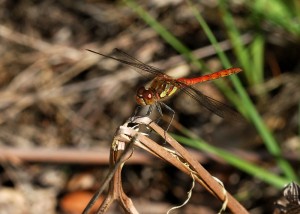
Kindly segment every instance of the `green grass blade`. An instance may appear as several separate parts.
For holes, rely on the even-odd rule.
[[[208,144],[201,140],[197,139],[198,140],[183,137],[178,135],[171,135],[177,140],[184,144],[189,146],[218,156],[223,158],[226,162],[239,169],[257,178],[278,188],[281,188],[292,180],[281,177],[269,172],[265,169],[257,166],[246,161],[231,153],[221,149]]]
[[[233,49],[238,60],[244,70],[244,72],[248,80],[250,80],[251,72],[250,74],[251,69],[250,56],[247,49],[245,48],[241,39],[241,36],[234,22],[234,20],[230,13],[229,13],[225,3],[223,2],[225,1],[219,1],[220,3],[220,9],[222,14],[222,18],[225,25],[226,26],[228,35],[233,46]]]
[[[205,64],[200,60],[194,57],[194,56],[188,48],[183,44],[174,36],[163,26],[158,22],[148,13],[134,1],[130,0],[124,0],[125,3],[132,9],[150,26],[166,41],[177,51],[180,53],[189,60],[200,69],[205,69]]]
[[[299,5],[299,1],[297,4],[296,0],[293,4],[292,1],[272,0],[273,1],[265,0],[257,0],[253,1],[248,1],[247,4],[249,8],[250,11],[253,11],[253,15],[257,16],[255,17],[260,17],[260,22],[263,19],[269,22],[269,24],[273,24],[278,27],[279,26],[284,29],[293,34],[296,36],[300,36],[299,14],[300,10]]]
[[[232,79],[235,86],[241,98],[249,116],[256,128],[260,134],[268,150],[276,159],[280,168],[287,177],[292,180],[296,180],[297,177],[290,164],[286,160],[282,158],[280,148],[274,137],[270,131],[267,127],[263,122],[255,107],[247,94],[241,85],[240,81],[233,75]],[[224,22],[227,27],[229,31],[233,30],[236,37],[240,37],[238,31],[232,22],[233,20],[227,9],[226,5],[226,1],[222,0],[220,5],[225,17]],[[227,26],[232,25],[234,26]],[[237,44],[240,45],[240,43]]]
[[[209,39],[211,43],[214,47],[224,67],[227,68],[232,67],[230,62],[221,48],[218,44],[218,42],[213,33],[210,29],[208,25],[203,18],[196,8],[196,6],[195,8],[189,0],[188,2],[192,10],[195,17],[199,23],[202,28]],[[227,92],[226,87],[224,84],[220,84],[219,82],[218,86],[221,87],[222,91],[224,92],[228,99],[230,99],[239,110],[241,112],[245,113],[243,105],[241,105],[240,99],[235,96],[234,97],[231,93],[230,95],[225,92]],[[240,83],[239,85],[234,86],[236,87],[242,87]],[[232,76],[229,77],[232,79]]]
[[[262,84],[264,81],[264,71],[263,67],[264,55],[264,45],[265,41],[264,37],[260,34],[257,34],[250,47],[251,57],[253,63],[251,68],[252,72],[248,72],[252,74],[251,76],[252,84],[253,85]]]

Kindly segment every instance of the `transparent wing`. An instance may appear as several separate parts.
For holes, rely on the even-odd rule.
[[[146,64],[140,61],[121,50],[119,49],[114,49],[113,53],[116,57],[106,55],[89,49],[86,49],[89,51],[96,54],[115,60],[133,67],[133,68],[137,68],[135,70],[144,75],[146,73],[140,72],[143,71],[148,73],[146,74],[151,74],[152,76],[165,75],[163,71],[159,69],[152,66]]]
[[[240,114],[227,105],[212,98],[205,95],[195,88],[191,86],[186,85],[186,84],[178,82],[176,82],[181,90],[193,98],[200,103],[200,104],[213,113],[223,118],[228,120],[232,120],[241,122],[244,121]]]

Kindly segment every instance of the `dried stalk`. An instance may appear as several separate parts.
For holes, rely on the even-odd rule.
[[[183,172],[192,177],[216,197],[223,202],[230,209],[232,213],[237,213],[244,214],[248,213],[245,208],[228,193],[223,186],[200,165],[198,161],[191,157],[190,153],[185,149],[174,139],[149,118],[147,117],[133,117],[122,126],[121,126],[116,134],[111,148],[110,159],[110,165],[111,169],[110,174],[105,180],[101,189],[106,187],[105,183],[110,181],[109,192],[101,206],[99,208],[97,213],[103,213],[107,211],[113,201],[116,200],[120,203],[123,209],[128,213],[138,213],[131,200],[123,191],[121,179],[121,172],[123,164],[129,159],[128,152],[133,149],[133,145],[141,148],[162,159],[168,162]],[[153,130],[161,136],[172,146],[174,150],[171,150],[156,143],[146,136],[146,134],[139,132],[139,128],[141,125],[145,125]],[[87,214],[89,210],[98,197],[99,197],[103,190],[99,190],[93,197],[83,213]],[[134,125],[132,128],[129,124]]]

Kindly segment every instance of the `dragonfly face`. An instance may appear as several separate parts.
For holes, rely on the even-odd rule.
[[[136,102],[140,105],[151,105],[155,103],[157,101],[155,95],[154,91],[150,89],[146,89],[145,87],[141,87],[137,90],[136,94],[135,99],[136,97]]]
[[[178,87],[177,87],[175,82],[171,80],[164,80],[159,77],[156,77],[152,82],[149,88],[147,89],[144,87],[140,87],[137,91],[136,96],[136,100],[139,105],[151,105],[158,101],[162,100],[169,97],[175,93],[177,91]]]

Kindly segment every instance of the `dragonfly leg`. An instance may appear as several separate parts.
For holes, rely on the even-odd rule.
[[[149,117],[153,111],[154,105],[150,105],[148,111],[147,110],[146,116],[148,116]]]
[[[158,116],[155,120],[156,123],[159,124],[163,116],[163,113],[162,106],[167,109],[167,110],[171,112],[171,119],[168,123],[167,127],[164,134],[165,141],[166,143],[166,134],[168,131],[170,127],[175,115],[175,111],[170,107],[164,103],[162,102],[157,102],[154,104],[149,106],[149,107],[146,114],[144,115],[138,115],[139,111],[141,108],[141,106],[138,106],[135,111],[134,116],[133,118],[142,117],[150,117],[150,116],[154,110],[154,107],[157,112],[158,112]]]
[[[141,108],[141,107],[142,106],[138,105],[135,110],[133,118],[137,117],[138,115],[138,113]]]
[[[166,104],[162,102],[160,102],[159,105],[157,103],[157,107],[158,105],[159,107],[159,109],[157,109],[161,116],[163,116],[161,107],[160,105],[162,105],[168,110],[172,113],[171,119],[168,124],[167,128],[164,132],[165,143],[166,141],[166,134],[168,131],[170,127],[175,115],[175,111],[169,106]],[[159,119],[160,121],[160,118]]]
[[[158,125],[160,121],[163,116],[162,109],[160,105],[160,103],[155,103],[155,107],[158,113],[159,113],[159,116],[155,121]]]

